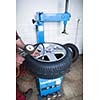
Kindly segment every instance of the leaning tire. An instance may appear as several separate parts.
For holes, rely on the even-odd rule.
[[[65,49],[68,49],[69,48],[72,53],[72,62],[74,62],[78,59],[79,55],[79,51],[77,47],[73,44],[71,43],[66,43],[68,44],[64,44]]]
[[[25,58],[26,59],[25,62],[26,65],[28,70],[33,74],[38,76],[40,78],[50,79],[57,78],[63,75],[67,72],[69,71],[70,66],[72,62],[72,54],[70,50],[68,49],[65,50],[64,46],[63,48],[63,45],[55,43],[50,43],[53,44],[58,45],[62,47],[65,51],[65,53],[64,57],[63,57],[60,59],[56,61],[42,61],[35,58],[28,54]]]

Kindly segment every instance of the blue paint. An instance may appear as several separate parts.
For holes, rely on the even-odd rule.
[[[60,91],[62,84],[63,77],[58,77],[60,78],[52,79],[44,79],[40,78],[38,79],[39,83],[39,88],[40,96],[45,96],[49,94],[51,94],[55,92]]]
[[[44,35],[44,23],[49,22],[58,22],[63,21],[65,27],[67,23],[70,19],[71,15],[71,14],[67,12],[65,13],[46,13],[48,14],[41,12],[37,12],[36,15],[37,20],[36,18],[37,22],[36,26],[37,38],[37,42],[40,43],[44,43],[45,42]]]

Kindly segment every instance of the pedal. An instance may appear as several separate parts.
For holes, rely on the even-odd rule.
[[[57,92],[57,96],[60,97],[62,96],[61,92]]]
[[[56,92],[55,94],[54,92],[52,95],[52,98],[56,98],[57,96]]]
[[[45,100],[51,100],[51,96],[49,95],[47,95],[47,99]]]

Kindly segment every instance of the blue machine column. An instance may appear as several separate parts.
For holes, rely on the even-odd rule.
[[[37,12],[36,14],[37,20],[36,28],[37,38],[37,43],[44,43],[45,39],[44,41],[44,23],[45,22],[41,21],[41,17],[40,17],[42,13],[41,12]]]
[[[37,43],[44,43],[44,23],[38,23],[38,25],[36,25],[37,38]]]

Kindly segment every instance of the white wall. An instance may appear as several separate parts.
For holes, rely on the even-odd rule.
[[[35,18],[36,12],[40,12],[42,11],[46,13],[55,13],[64,12],[65,6],[65,0],[16,0],[16,27],[18,32],[25,44],[30,43],[34,44],[35,42],[36,44],[37,38],[36,40],[35,23],[33,26],[32,22],[32,19]],[[83,14],[82,16],[83,12],[82,12],[83,7],[82,0],[69,0],[68,11],[69,12],[71,13],[71,18],[66,27],[67,33],[69,33],[69,35],[63,34],[61,33],[63,29],[63,24],[62,22],[58,23],[59,22],[53,22],[45,23],[45,41],[52,42],[57,42],[62,44],[69,43],[74,43],[78,46],[80,53],[80,55],[83,51]],[[80,21],[78,27],[78,31],[76,34],[77,20],[80,19]],[[77,35],[77,40],[75,40],[75,38]]]

